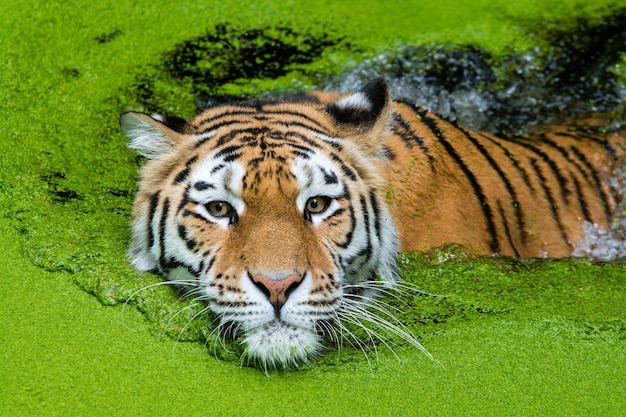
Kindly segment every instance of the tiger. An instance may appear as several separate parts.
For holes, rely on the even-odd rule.
[[[353,93],[313,92],[281,97],[259,98],[207,108],[191,120],[132,112],[121,115],[121,129],[130,140],[129,147],[145,157],[134,203],[129,260],[138,271],[152,271],[200,296],[215,316],[219,328],[245,346],[244,356],[263,368],[300,367],[322,353],[344,319],[365,311],[382,292],[401,284],[396,255],[401,251],[424,251],[452,242],[463,245],[473,257],[494,254],[519,258],[571,256],[585,221],[606,228],[620,196],[610,180],[611,169],[624,154],[624,136],[613,134],[605,137],[580,129],[554,128],[538,134],[506,137],[471,130],[436,115],[406,100],[392,100],[387,83],[378,77]]]

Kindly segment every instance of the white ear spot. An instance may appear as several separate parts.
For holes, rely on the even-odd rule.
[[[169,129],[160,122],[144,114],[138,113],[124,113],[120,119],[120,125],[123,132],[130,140],[128,147],[139,152],[142,155],[149,159],[154,159],[173,148],[174,142],[164,133]]]
[[[347,97],[341,99],[335,103],[337,107],[343,110],[349,108],[361,111],[371,111],[371,103],[368,99],[365,94],[361,92],[358,92]]]

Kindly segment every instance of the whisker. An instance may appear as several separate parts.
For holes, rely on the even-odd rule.
[[[378,361],[378,349],[376,348],[376,344],[374,340],[374,337],[385,345],[389,350],[396,358],[396,359],[400,360],[399,356],[398,356],[393,348],[380,334],[364,325],[359,319],[359,317],[353,316],[344,316],[344,320],[349,322],[362,328],[367,333],[376,354],[376,358]]]
[[[199,305],[200,305],[200,302],[193,302],[193,304],[188,305],[180,309],[169,318],[165,325],[166,330],[167,329],[171,327],[172,322],[177,316],[186,311],[189,310],[193,309]],[[197,297],[194,301],[195,301],[199,300],[198,299]],[[179,332],[179,336],[180,338],[180,334]]]
[[[137,332],[141,329],[134,329],[127,325],[125,319],[126,308],[130,304],[131,300],[135,298],[138,294],[144,291],[161,286],[165,286],[172,285],[174,286],[178,284],[171,281],[159,281],[161,282],[154,283],[140,288],[132,293],[126,300],[122,306],[121,313],[121,318],[122,322],[127,330]]]
[[[434,362],[441,366],[441,364],[436,360],[410,331],[405,325],[392,315],[387,312],[387,315],[396,323],[393,323],[386,319],[376,315],[362,306],[356,306],[354,305],[348,310],[342,314],[354,314],[358,315],[358,319],[362,319],[373,324],[386,331],[399,337],[424,353]],[[378,339],[388,346],[384,339],[380,338]]]
[[[186,330],[191,323],[198,317],[203,314],[209,311],[210,311],[210,307],[208,305],[203,308],[190,319],[188,320],[179,333],[179,334],[176,340],[176,344],[179,342],[182,335]]]
[[[345,296],[344,302],[357,303],[361,302],[366,305],[370,308],[377,308],[390,309],[398,313],[403,313],[403,310],[399,308],[392,305],[386,303],[382,300],[373,298],[366,297],[358,295],[351,294]],[[387,313],[391,315],[391,313]]]
[[[370,349],[374,351],[374,355],[377,361],[379,357],[378,354],[378,350],[374,341],[371,330],[364,326],[360,322],[352,320],[350,317],[346,321],[355,325],[365,331],[368,336],[370,340],[371,345],[369,346],[365,343],[356,335],[350,330],[339,320],[338,325],[342,331],[342,334],[346,334],[353,339],[356,344],[352,343],[349,339],[346,339],[352,348],[357,349],[362,351],[365,358],[368,364],[370,371],[373,376],[373,369],[371,361],[366,348]]]

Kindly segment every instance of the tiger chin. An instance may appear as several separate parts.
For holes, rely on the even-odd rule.
[[[398,283],[397,251],[425,250],[453,241],[467,246],[473,255],[496,254],[520,257],[570,256],[586,221],[606,227],[618,197],[608,178],[611,166],[623,152],[623,137],[604,138],[557,129],[533,138],[500,138],[460,127],[407,102],[391,101],[385,81],[374,79],[353,95],[317,92],[289,97],[253,100],[209,108],[191,120],[127,113],[121,116],[121,126],[132,148],[148,159],[143,167],[133,211],[131,262],[139,271],[154,271],[198,295],[219,319],[219,325],[243,341],[247,357],[265,369],[301,365],[322,351],[325,339],[337,340],[344,322],[360,317],[377,321],[366,310],[380,294]]]

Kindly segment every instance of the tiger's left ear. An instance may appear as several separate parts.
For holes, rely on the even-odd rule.
[[[361,147],[375,153],[379,152],[381,144],[387,129],[391,110],[389,90],[385,81],[381,78],[376,78],[367,83],[360,91],[345,97],[327,106],[326,110],[332,116],[341,132],[358,140]],[[364,141],[359,140],[361,137]]]

